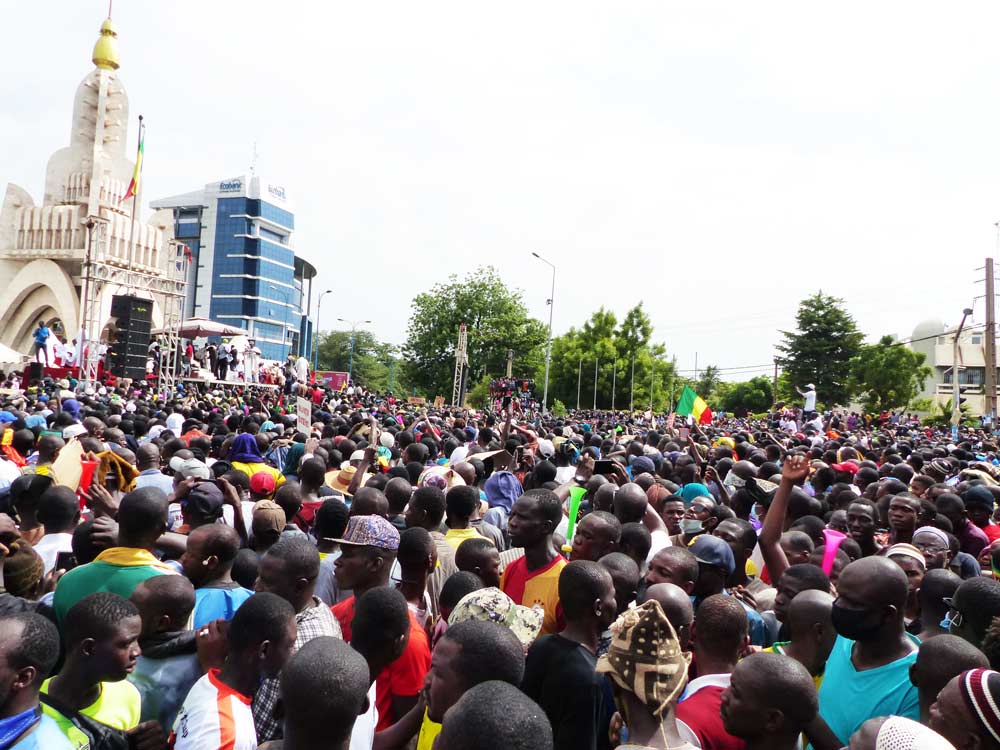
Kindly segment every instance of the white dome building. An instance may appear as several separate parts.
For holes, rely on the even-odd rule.
[[[83,324],[82,297],[88,249],[93,260],[122,271],[122,282],[97,284],[92,337],[102,331],[110,316],[111,295],[127,293],[123,287],[126,268],[156,277],[165,275],[173,226],[170,212],[156,212],[148,223],[137,221],[132,229],[132,200],[123,200],[133,174],[134,162],[126,155],[129,108],[128,97],[120,79],[117,32],[110,17],[102,25],[91,57],[95,67],[79,84],[74,100],[69,145],[56,151],[48,161],[42,205],[36,205],[27,190],[9,183],[0,210],[0,301],[0,342],[23,354],[32,351],[32,332],[40,319],[67,340],[77,336]],[[154,322],[162,321],[160,306],[154,298]]]

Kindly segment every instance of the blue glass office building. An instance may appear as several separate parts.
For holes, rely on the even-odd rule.
[[[312,323],[307,317],[312,305],[312,283],[317,270],[294,251],[294,214],[288,204],[285,187],[256,176],[239,176],[208,184],[203,190],[153,201],[152,208],[173,210],[176,238],[190,247],[193,257],[188,283],[185,317],[205,317],[246,328],[266,359],[282,360],[289,352],[309,357],[312,343]]]

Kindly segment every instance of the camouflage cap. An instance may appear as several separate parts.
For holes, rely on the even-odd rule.
[[[662,717],[671,703],[679,696],[686,683],[690,657],[682,651],[677,635],[658,602],[650,600],[635,608],[625,611],[612,625],[612,641],[608,652],[598,659],[596,671],[608,675],[617,687],[635,695],[656,717]]]
[[[525,648],[532,643],[540,632],[544,617],[543,610],[516,604],[509,596],[496,587],[489,587],[471,592],[462,598],[454,608],[448,620],[448,625],[452,626],[467,620],[477,620],[493,622],[504,626],[511,630]]]

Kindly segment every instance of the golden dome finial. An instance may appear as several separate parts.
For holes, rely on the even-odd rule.
[[[99,68],[111,70],[116,70],[120,67],[119,59],[116,27],[109,15],[100,28],[100,36],[95,44],[92,55],[92,61]]]

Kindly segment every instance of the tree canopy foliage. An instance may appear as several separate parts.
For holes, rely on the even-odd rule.
[[[824,294],[820,291],[802,301],[798,308],[795,331],[782,331],[783,340],[777,347],[783,354],[778,360],[793,387],[802,388],[809,383],[815,384],[819,401],[828,406],[848,404],[852,393],[849,381],[851,364],[860,352],[864,335],[859,331],[853,318],[845,309],[843,300]]]
[[[860,397],[865,409],[872,412],[904,408],[922,391],[925,379],[931,375],[931,369],[924,364],[925,356],[895,342],[891,336],[883,336],[877,344],[863,345],[851,363],[849,386],[852,393]]]
[[[507,350],[514,350],[515,376],[534,372],[544,360],[544,347],[547,337],[546,325],[529,315],[520,291],[509,287],[500,277],[495,267],[487,266],[473,271],[461,280],[454,274],[428,291],[417,295],[412,302],[412,311],[403,352],[408,377],[421,393],[429,397],[444,395],[450,400],[455,364],[455,356],[460,324],[467,324],[468,382],[470,386],[486,376],[500,376],[506,371]]]
[[[596,399],[598,409],[628,409],[631,401],[635,409],[649,407],[651,389],[654,408],[661,410],[668,407],[671,385],[677,387],[675,366],[667,359],[665,345],[651,341],[653,329],[652,322],[640,302],[627,312],[620,323],[613,311],[600,307],[579,327],[572,327],[564,334],[553,339],[549,395],[574,409],[579,401],[580,408],[592,408]],[[536,374],[536,381],[541,382],[545,372],[543,366]]]

